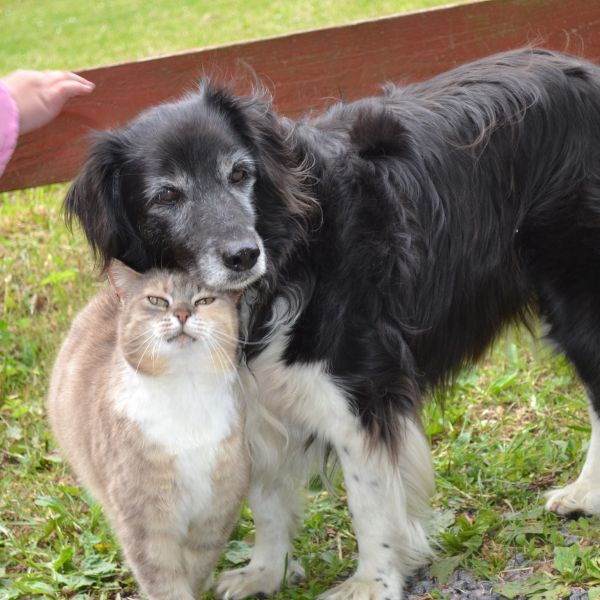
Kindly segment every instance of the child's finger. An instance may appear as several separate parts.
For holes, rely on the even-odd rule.
[[[54,111],[58,112],[69,98],[76,96],[87,94],[93,91],[94,87],[89,84],[89,82],[85,83],[75,80],[68,79],[66,80],[59,81],[52,86],[47,95],[47,101],[48,103]]]
[[[46,71],[46,76],[47,74],[49,84],[55,84],[61,82],[68,82],[66,81],[78,82],[92,89],[96,86],[96,85],[77,74],[72,72],[66,71]]]

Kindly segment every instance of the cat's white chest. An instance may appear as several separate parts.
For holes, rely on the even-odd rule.
[[[181,534],[185,535],[191,522],[196,518],[208,516],[217,499],[213,497],[213,473],[218,463],[220,448],[239,423],[239,415],[231,381],[226,380],[222,375],[209,381],[205,376],[183,377],[145,377],[129,373],[124,378],[123,390],[118,397],[117,408],[139,427],[146,440],[159,445],[174,459],[178,491],[176,522]]]

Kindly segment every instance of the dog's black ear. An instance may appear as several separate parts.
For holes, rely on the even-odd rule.
[[[89,156],[82,170],[70,187],[64,202],[64,212],[67,223],[71,228],[74,218],[79,221],[92,248],[95,256],[104,271],[112,258],[123,258],[125,230],[131,229],[126,214],[122,195],[121,170],[125,160],[125,141],[118,132],[104,132],[95,136]]]
[[[250,126],[251,136],[258,154],[259,176],[258,187],[263,189],[266,193],[273,193],[283,200],[290,214],[300,216],[310,216],[318,207],[310,193],[311,178],[307,176],[308,166],[293,142],[288,122],[276,114],[270,105],[255,98],[245,102],[243,108]]]
[[[249,96],[236,96],[226,89],[212,88],[210,82],[204,81],[201,87],[201,93],[206,101],[218,106],[228,117],[236,132],[241,135],[255,155],[258,170],[257,193],[276,196],[280,200],[291,215],[308,216],[316,209],[316,204],[310,195],[306,164],[293,142],[291,122],[277,115],[273,109],[269,93],[256,82],[254,93]]]

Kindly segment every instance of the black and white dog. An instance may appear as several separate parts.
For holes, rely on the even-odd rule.
[[[309,463],[324,447],[334,448],[343,470],[359,551],[358,571],[351,578],[322,596],[330,600],[400,600],[406,575],[430,557],[427,529],[433,475],[428,446],[418,418],[424,397],[482,354],[505,325],[539,314],[549,323],[549,336],[570,358],[589,391],[593,435],[582,474],[573,484],[549,494],[548,508],[561,514],[576,511],[600,514],[600,68],[575,58],[542,50],[527,49],[482,59],[420,84],[386,88],[382,96],[333,106],[320,116],[296,122],[278,116],[262,97],[238,97],[205,83],[198,94],[151,109],[122,130],[99,135],[86,165],[66,198],[66,216],[79,219],[97,255],[107,261],[115,256],[139,271],[155,265],[185,269],[216,288],[245,289],[249,365],[255,379],[261,409],[247,422],[255,466],[249,500],[256,520],[256,544],[249,566],[223,574],[218,591],[229,600],[278,590],[283,574],[301,570],[294,561],[287,562],[299,513],[298,497]]]

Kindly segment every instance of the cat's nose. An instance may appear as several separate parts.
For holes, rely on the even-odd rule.
[[[182,325],[184,325],[191,314],[189,309],[183,308],[179,308],[174,311],[174,314],[181,324]]]

